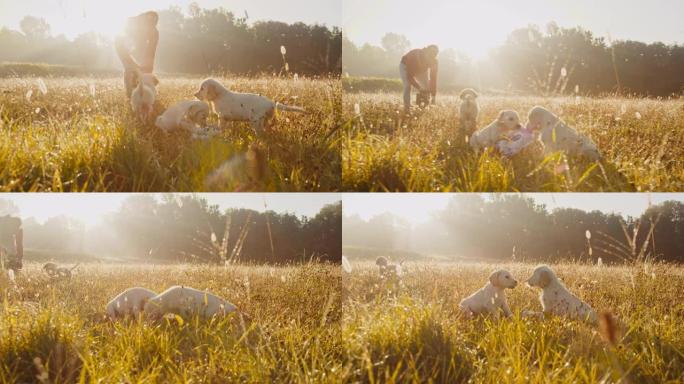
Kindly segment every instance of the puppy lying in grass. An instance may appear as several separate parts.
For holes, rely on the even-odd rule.
[[[534,270],[533,274],[526,282],[528,286],[541,288],[542,292],[540,296],[540,300],[543,308],[543,314],[548,314],[586,321],[593,323],[597,323],[597,316],[590,306],[571,293],[567,289],[557,277],[551,268],[545,265],[541,265]],[[524,316],[542,317],[542,315],[534,312],[525,311]]]
[[[174,286],[161,293],[149,299],[143,308],[146,316],[152,319],[159,319],[168,314],[175,314],[185,318],[196,316],[207,319],[216,316],[224,316],[230,313],[237,311],[237,307],[225,300],[211,293],[184,286]]]
[[[177,103],[170,107],[162,114],[158,116],[155,123],[156,127],[168,133],[178,129],[182,129],[194,134],[199,128],[203,128],[207,126],[207,119],[210,113],[210,109],[207,103],[197,100],[186,100]]]
[[[135,89],[132,91],[130,101],[133,112],[142,122],[147,122],[151,119],[154,104],[156,100],[156,86],[160,83],[154,74],[148,73],[143,74],[139,70],[137,79],[138,83]]]
[[[522,128],[519,115],[516,111],[510,110],[502,110],[496,120],[494,121],[486,127],[473,133],[469,139],[469,143],[472,149],[476,151],[489,147],[494,146],[497,142],[501,140],[502,135],[506,132]]]
[[[127,289],[112,299],[106,306],[106,314],[111,319],[116,319],[131,315],[136,316],[143,312],[145,305],[149,300],[157,295],[157,293],[148,289],[140,287],[135,287]]]
[[[381,256],[376,259],[376,265],[378,266],[379,272],[380,277],[388,279],[393,278],[400,278],[402,271],[401,267],[401,263],[397,264],[395,263],[391,263],[385,256]]]
[[[540,106],[535,106],[529,111],[528,118],[527,129],[536,131],[540,131],[540,138],[544,145],[546,155],[558,151],[564,151],[573,156],[580,156],[585,157],[592,161],[596,161],[600,159],[601,155],[595,143],[588,137],[580,134],[574,129],[569,126],[553,113],[546,109]]]
[[[256,134],[261,135],[265,129],[270,128],[277,111],[306,112],[303,108],[295,106],[290,106],[273,101],[263,96],[255,94],[232,92],[215,79],[209,79],[202,82],[199,91],[195,93],[195,97],[210,104],[219,117],[220,123],[231,121],[249,121]]]
[[[512,313],[507,303],[506,296],[504,290],[507,288],[513,289],[517,286],[517,282],[507,270],[498,270],[489,275],[489,280],[485,286],[460,302],[459,307],[467,317],[472,317],[479,314],[489,314],[498,317],[499,311],[503,311],[506,317],[510,317]]]

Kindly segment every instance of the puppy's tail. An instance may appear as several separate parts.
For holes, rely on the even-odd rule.
[[[288,111],[295,112],[306,113],[306,110],[304,108],[296,106],[291,106],[277,102],[276,101],[275,106],[276,110],[281,111]]]

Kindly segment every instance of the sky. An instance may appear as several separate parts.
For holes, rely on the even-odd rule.
[[[194,0],[84,0],[0,0],[0,26],[6,26],[18,30],[20,21],[26,14],[44,18],[51,26],[54,35],[64,34],[70,39],[84,32],[95,31],[109,37],[116,35],[121,29],[126,18],[151,9],[167,9],[171,6],[177,6],[186,12],[189,4],[195,2],[202,8],[215,8],[222,7],[232,12],[239,17],[243,17],[246,11],[249,16],[248,23],[260,20],[275,20],[290,23],[301,21],[310,24],[316,23],[331,26],[341,26],[341,0]]]
[[[534,24],[543,27],[553,20],[561,27],[581,26],[600,36],[610,36],[615,40],[631,39],[646,42],[661,41],[667,43],[684,43],[684,24],[680,21],[684,12],[684,1],[680,0],[507,0],[421,0],[344,0],[342,24],[345,36],[357,44],[370,43],[378,46],[383,35],[388,32],[403,34],[411,41],[414,48],[434,43],[444,48],[453,48],[463,52],[476,59],[485,57],[489,50],[503,42],[511,30]]]
[[[449,200],[459,194],[439,193],[419,193],[405,194],[395,193],[379,194],[345,193],[342,198],[344,216],[351,216],[355,214],[366,220],[374,216],[387,212],[391,213],[415,225],[430,220],[435,212],[444,209],[447,205]],[[575,208],[587,211],[597,210],[607,213],[616,213],[625,216],[638,216],[649,207],[649,200],[653,205],[669,200],[684,201],[684,193],[523,193],[524,196],[533,198],[537,203],[546,205],[548,210],[552,210],[556,208]],[[479,194],[487,199],[489,194]]]
[[[32,217],[42,223],[48,218],[63,215],[77,219],[87,225],[95,225],[104,214],[117,211],[124,200],[134,194],[124,193],[14,193],[1,195],[0,199],[13,201],[20,208],[20,216],[24,219]],[[223,210],[230,208],[246,208],[264,212],[264,201],[268,205],[268,209],[280,213],[288,212],[300,216],[314,217],[324,205],[340,201],[340,194],[332,193],[198,193],[194,195],[207,199],[210,204],[216,204]],[[154,194],[159,200],[163,194]]]

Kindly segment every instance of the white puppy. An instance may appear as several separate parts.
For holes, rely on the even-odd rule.
[[[472,88],[466,88],[461,91],[459,97],[461,100],[460,109],[459,107],[461,129],[469,136],[477,130],[477,119],[479,112],[479,106],[476,99],[477,99],[478,95]]]
[[[597,316],[590,306],[582,301],[567,290],[567,289],[557,277],[551,268],[545,265],[537,267],[534,271],[532,276],[526,282],[529,286],[542,288],[542,292],[540,298],[544,314],[548,313],[559,316],[564,316],[574,319],[587,320],[593,323],[597,322]]]
[[[306,112],[302,107],[290,106],[275,102],[263,96],[255,94],[233,92],[224,87],[221,83],[214,79],[208,79],[203,81],[199,90],[194,96],[200,100],[209,102],[213,109],[218,115],[221,123],[228,121],[247,121],[251,122],[252,127],[259,136],[265,128],[269,128],[275,115],[276,111],[283,111]]]
[[[558,151],[565,151],[569,154],[574,156],[581,155],[593,161],[599,160],[601,156],[595,143],[588,137],[580,134],[573,128],[569,126],[553,113],[546,109],[540,106],[536,106],[529,110],[527,128],[541,132],[541,140],[544,144],[545,154],[547,154]]]
[[[106,313],[112,320],[130,315],[136,316],[142,312],[147,301],[158,294],[146,288],[138,287],[133,287],[125,290],[109,301],[106,307]]]
[[[388,279],[401,277],[402,273],[402,266],[403,262],[398,264],[390,262],[387,258],[383,256],[379,256],[376,260],[376,264],[379,269],[379,274],[381,278],[388,278]]]
[[[480,130],[473,133],[469,140],[470,147],[477,151],[487,147],[494,146],[500,139],[503,133],[512,130],[521,128],[520,118],[517,112],[512,110],[505,110],[500,112],[498,118],[488,126]]]
[[[209,318],[213,316],[223,316],[228,314],[237,310],[235,306],[227,301],[211,293],[198,290],[190,287],[174,286],[152,298],[147,302],[144,308],[145,315],[154,318],[160,318],[167,314],[171,313],[185,317],[198,316],[205,318]]]
[[[210,111],[208,103],[197,100],[186,100],[177,103],[167,109],[165,112],[156,118],[155,126],[167,133],[177,129],[183,129],[192,133],[196,131],[198,127],[206,127],[208,118]]]
[[[492,273],[489,277],[489,282],[482,288],[460,302],[459,308],[469,317],[478,314],[490,314],[498,316],[501,309],[504,313],[509,318],[512,314],[507,302],[504,288],[516,288],[517,282],[507,270],[499,270]]]
[[[158,79],[153,74],[149,73],[144,74],[140,72],[138,74],[138,83],[136,87],[132,92],[130,101],[133,112],[143,121],[146,122],[150,119],[156,97],[156,87],[159,83]]]

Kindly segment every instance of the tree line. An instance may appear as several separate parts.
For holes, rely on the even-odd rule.
[[[222,8],[212,9],[203,9],[193,3],[185,13],[178,7],[160,11],[158,28],[160,33],[156,62],[156,70],[173,73],[203,74],[214,73],[256,74],[263,73],[319,75],[339,75],[341,70],[341,50],[342,34],[340,28],[300,23],[289,24],[276,21],[259,21],[248,24],[248,16],[240,17]],[[64,35],[52,36],[49,24],[43,19],[27,15],[20,23],[20,31],[0,28],[0,61],[19,62],[33,62],[62,65],[79,66],[85,69],[120,68],[119,61],[115,54],[112,40],[92,32],[82,34],[70,41]],[[281,51],[281,47],[285,47],[285,55]]]
[[[499,195],[488,201],[477,195],[454,197],[445,209],[435,214],[433,221],[413,226],[388,213],[364,220],[357,216],[345,217],[343,221],[344,247],[376,248],[379,252],[391,250],[412,251],[425,255],[440,254],[448,257],[478,259],[494,261],[578,261],[597,263],[600,257],[602,263],[621,263],[651,259],[674,262],[684,262],[684,202],[670,201],[649,207],[640,217],[635,218],[597,211],[588,212],[571,208],[561,208],[550,211],[543,205],[538,204],[532,199],[514,195]]]
[[[103,218],[100,223],[92,227],[85,227],[82,223],[65,216],[52,217],[42,224],[31,218],[23,222],[26,249],[49,251],[57,253],[86,253],[97,257],[134,261],[207,263],[222,264],[234,262],[283,264],[316,261],[340,262],[341,258],[341,202],[323,207],[314,217],[298,217],[290,213],[262,212],[240,208],[232,208],[223,212],[200,197],[166,195],[160,202],[149,195],[135,195],[125,200],[118,211]]]
[[[684,46],[657,42],[648,44],[636,41],[612,41],[579,27],[563,29],[554,23],[549,23],[544,29],[534,25],[512,31],[503,44],[491,50],[487,58],[477,62],[455,49],[445,49],[440,54],[440,84],[441,89],[471,87],[482,89],[530,92],[544,95],[561,94],[595,95],[612,94],[668,97],[672,95],[681,95],[684,90]],[[343,42],[344,62],[343,70],[353,76],[398,77],[398,64],[401,56],[411,48],[411,43],[403,36],[389,32],[382,40],[381,46],[368,45],[358,46],[346,38]]]

